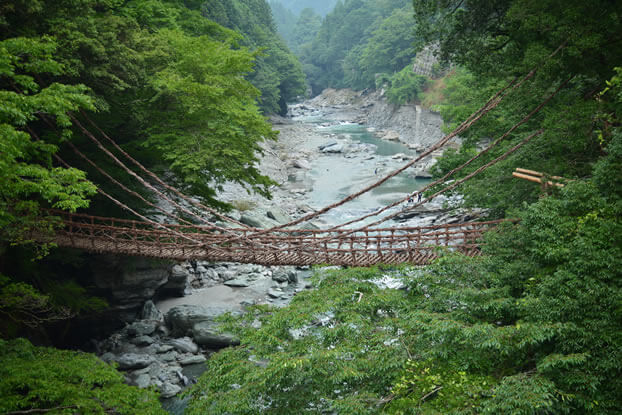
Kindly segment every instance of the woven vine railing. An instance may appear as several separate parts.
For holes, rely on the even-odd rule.
[[[473,256],[480,255],[481,238],[484,232],[503,221],[474,222],[416,227],[379,228],[352,233],[346,229],[332,230],[284,229],[271,234],[253,235],[253,231],[245,228],[231,228],[228,233],[223,233],[222,228],[209,226],[167,225],[167,229],[157,228],[143,222],[59,212],[55,212],[62,222],[54,237],[47,239],[39,235],[37,239],[47,242],[53,242],[60,246],[81,249],[97,253],[110,253],[181,260],[195,259],[273,265],[307,265],[322,264],[356,266],[365,266],[382,263],[388,264],[407,263],[424,265],[437,258],[439,247]],[[242,238],[233,241],[229,240],[232,231]]]

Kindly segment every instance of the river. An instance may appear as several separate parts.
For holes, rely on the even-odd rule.
[[[258,203],[279,203],[290,206],[307,205],[314,209],[319,209],[343,198],[382,178],[387,173],[400,167],[417,153],[401,143],[379,139],[364,125],[351,122],[351,113],[333,110],[319,115],[300,115],[291,117],[286,124],[280,126],[280,149],[287,148],[287,156],[262,162],[283,165],[269,165],[275,171],[287,171],[289,179],[282,187],[273,190],[276,200],[267,202],[257,196]],[[417,179],[404,172],[362,196],[329,212],[316,222],[322,226],[338,224],[373,211],[415,192],[429,181]],[[164,300],[157,303],[158,308],[164,313],[174,306],[185,304],[209,306],[222,306],[233,311],[242,311],[242,305],[261,301],[274,282],[270,279],[256,281],[246,288],[236,288],[220,285],[196,290],[184,297]],[[176,397],[162,401],[164,408],[172,414],[182,414],[186,405],[186,400]],[[204,364],[185,366],[182,373],[190,379],[198,377],[204,369]],[[309,271],[301,271],[299,283],[288,286],[288,290],[303,290]],[[319,147],[332,143],[342,145],[343,150],[335,153],[319,151]],[[302,157],[308,164],[308,169],[295,169],[290,162],[296,157]],[[273,304],[284,306],[290,298]],[[401,153],[403,157],[393,157]],[[298,193],[296,189],[305,189]]]

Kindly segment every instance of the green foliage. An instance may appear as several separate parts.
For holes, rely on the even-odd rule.
[[[159,54],[170,56],[169,64],[158,66],[150,82],[156,94],[151,100],[151,110],[148,116],[152,121],[146,145],[157,147],[171,163],[170,167],[182,177],[186,184],[206,195],[213,197],[212,189],[205,184],[206,179],[218,185],[227,180],[249,185],[255,190],[266,195],[270,180],[259,173],[255,166],[260,148],[259,143],[265,139],[274,139],[276,134],[259,111],[253,100],[259,93],[243,76],[251,70],[254,56],[244,49],[233,50],[230,42],[220,42],[206,37],[189,37],[178,31],[162,29],[158,33]],[[182,118],[177,117],[181,113],[186,115]]]
[[[402,367],[406,352],[399,340],[399,322],[396,316],[404,309],[406,297],[405,292],[392,290],[382,291],[367,279],[377,277],[376,269],[358,269],[342,272],[329,272],[318,277],[319,290],[302,293],[295,297],[290,309],[276,310],[259,307],[239,321],[231,320],[223,328],[241,335],[242,347],[222,351],[209,360],[208,369],[192,392],[193,397],[187,413],[236,414],[272,413],[276,414],[297,413],[302,407],[314,412],[333,410],[343,414],[360,414],[373,413],[373,408],[390,387],[393,372]],[[256,318],[263,324],[259,330],[250,326]]]
[[[290,48],[292,47],[291,40],[293,31],[298,17],[289,9],[285,7],[278,1],[274,0],[270,0],[269,3],[274,20],[276,24],[279,35],[285,40]]]
[[[541,192],[538,186],[512,178],[511,173],[517,166],[571,179],[588,177],[612,132],[616,97],[610,93],[598,94],[607,88],[607,81],[613,86],[614,67],[622,57],[622,46],[612,41],[621,30],[618,7],[611,2],[587,3],[579,1],[561,2],[555,0],[540,2],[513,0],[490,2],[439,0],[433,1],[413,2],[415,13],[415,30],[419,48],[434,41],[439,43],[441,58],[463,66],[446,79],[447,88],[442,92],[446,101],[437,107],[446,123],[446,130],[450,130],[483,104],[498,90],[515,76],[522,76],[534,67],[539,68],[535,76],[520,89],[510,91],[504,102],[464,134],[465,153],[498,137],[518,122],[563,82],[567,82],[554,99],[538,114],[517,130],[496,149],[461,174],[467,174],[498,155],[537,129],[544,128],[545,133],[504,161],[497,164],[459,189],[469,206],[488,207],[492,216],[503,216],[513,209],[518,209],[523,201],[530,203],[536,201]],[[442,175],[458,165],[448,160],[436,173]],[[555,56],[550,57],[559,46],[564,47]]]
[[[323,16],[330,12],[338,1],[339,0],[270,0],[271,7],[275,4],[289,10],[295,15],[301,15],[305,9],[312,9],[317,15]]]
[[[18,339],[8,342],[0,340],[0,358],[3,362],[0,368],[0,412],[8,413],[45,412],[51,414],[87,413],[92,414],[165,414],[158,401],[156,393],[150,390],[141,390],[124,384],[122,375],[113,368],[94,356],[85,353],[59,350],[34,346],[24,339]]]
[[[48,322],[69,317],[70,313],[68,309],[61,307],[54,307],[50,301],[48,296],[43,295],[28,284],[19,282],[14,284],[8,277],[0,274],[0,313],[5,317],[0,332],[7,338],[13,327],[18,327],[23,325],[34,328]]]
[[[58,149],[57,145],[70,137],[70,121],[66,112],[86,108],[93,108],[92,100],[86,95],[87,88],[82,85],[74,86],[54,83],[46,87],[41,87],[34,77],[47,73],[60,74],[63,66],[51,57],[56,50],[56,44],[49,38],[13,38],[0,42],[0,82],[4,85],[14,85],[13,90],[0,90],[0,133],[2,137],[0,144],[0,180],[3,184],[0,188],[0,240],[15,243],[31,243],[31,232],[48,232],[54,223],[39,213],[40,207],[52,207],[72,211],[88,205],[87,197],[95,192],[94,186],[86,180],[84,172],[75,169],[52,166],[52,156]],[[32,134],[31,124],[42,114],[59,128],[56,136],[50,137],[45,141]]]
[[[0,9],[0,181],[0,264],[4,273],[11,276],[14,284],[4,288],[13,300],[33,305],[33,314],[43,314],[36,293],[49,298],[49,304],[63,304],[74,313],[97,309],[105,304],[90,296],[67,275],[57,278],[47,274],[34,274],[25,261],[5,260],[7,245],[28,244],[35,246],[34,258],[45,256],[51,244],[33,245],[34,237],[50,236],[58,223],[41,208],[54,208],[72,211],[90,206],[87,198],[95,194],[95,186],[86,179],[86,173],[75,168],[58,167],[60,162],[52,157],[58,152],[72,166],[89,167],[66,146],[68,139],[97,164],[133,189],[140,185],[117,167],[72,125],[70,115],[80,118],[84,125],[96,132],[80,113],[86,111],[106,133],[150,168],[175,173],[176,186],[195,191],[213,205],[228,207],[215,199],[215,190],[226,180],[238,182],[267,196],[271,180],[257,171],[256,165],[260,142],[277,136],[256,105],[260,94],[246,78],[253,76],[255,65],[264,56],[240,46],[243,36],[201,16],[201,3],[157,0],[107,1],[95,0],[26,2],[16,0],[3,3]],[[274,54],[283,90],[296,93],[294,57]],[[258,16],[260,29],[251,36],[269,36],[272,22],[264,0],[251,2],[248,13]],[[138,210],[146,210],[142,202],[131,199],[93,169],[89,174],[104,190]],[[119,214],[102,198],[96,196],[90,213]],[[292,98],[274,88],[278,101]]]
[[[361,414],[464,414],[617,413],[622,395],[622,337],[620,333],[622,289],[619,283],[622,264],[622,225],[619,198],[615,202],[591,181],[575,182],[565,187],[558,197],[547,197],[531,205],[521,215],[519,224],[507,224],[488,234],[485,257],[475,259],[449,254],[429,268],[360,269],[321,271],[316,274],[316,291],[300,293],[286,309],[254,308],[248,315],[223,321],[223,330],[237,332],[243,345],[216,354],[208,363],[209,369],[192,392],[189,413],[240,414],[262,413],[287,414],[303,407],[310,411]],[[408,290],[380,289],[373,283],[389,276],[406,282]]]
[[[208,363],[208,370],[193,390],[188,413],[241,414],[263,413],[284,414],[300,411],[353,414],[532,414],[553,413],[616,414],[622,404],[622,287],[620,283],[622,264],[622,206],[619,188],[609,180],[619,173],[622,136],[617,125],[605,137],[604,156],[594,165],[594,179],[573,181],[554,195],[542,198],[516,212],[519,223],[507,223],[486,234],[483,258],[467,258],[457,254],[446,255],[427,268],[374,268],[316,271],[314,291],[301,293],[284,309],[254,307],[248,315],[225,320],[221,329],[239,334],[242,346],[217,353]],[[403,280],[408,290],[379,289],[374,282],[389,277]],[[619,86],[614,80],[608,93],[617,96]]]
[[[307,8],[302,10],[292,30],[291,40],[288,41],[293,52],[299,57],[303,57],[307,51],[311,48],[311,43],[320,29],[322,22],[321,17],[314,13],[313,9]]]
[[[401,105],[414,102],[419,98],[420,94],[425,88],[428,81],[425,76],[417,75],[412,71],[412,67],[409,65],[389,78],[389,86],[386,92],[387,97],[390,102],[396,105]]]
[[[304,92],[304,79],[299,64],[276,37],[269,8],[263,0],[235,3],[214,1],[209,3],[154,0],[134,0],[126,2],[81,0],[79,7],[73,1],[39,2],[36,7],[28,7],[17,0],[6,3],[4,17],[0,24],[0,38],[10,42],[16,34],[54,37],[56,60],[63,70],[48,71],[40,80],[41,85],[83,84],[89,87],[91,106],[102,110],[94,119],[104,131],[150,168],[174,170],[179,181],[175,184],[204,196],[208,202],[218,206],[224,206],[214,199],[215,190],[210,184],[217,186],[225,180],[240,181],[265,194],[269,180],[258,173],[255,166],[258,141],[272,138],[275,133],[269,131],[269,123],[260,116],[255,101],[262,100],[256,90],[239,78],[257,79],[260,90],[265,94],[262,103],[264,112],[282,111],[287,101]],[[94,148],[88,139],[76,134],[75,141],[82,151],[107,171],[116,173],[114,164]],[[202,111],[203,118],[199,124],[198,100],[205,98],[206,90],[233,92],[230,98],[222,94],[217,101],[212,95],[210,110],[218,104],[218,111]],[[225,21],[229,15],[238,18],[231,27],[244,30],[245,37],[206,18],[207,10],[222,11]],[[219,58],[218,53],[236,57],[229,72],[214,64]],[[70,151],[64,151],[62,157],[74,165],[90,168]],[[194,149],[188,150],[187,140],[205,145],[205,149],[193,158]],[[38,124],[34,130],[42,138],[51,133],[47,125]],[[104,190],[122,199],[114,185],[102,183]],[[189,54],[202,50],[201,41],[206,46],[199,55],[207,61],[202,64]],[[124,177],[116,177],[133,189],[138,185]],[[139,201],[128,201],[129,205],[139,210],[144,208]],[[97,199],[99,209],[110,212],[110,208]],[[255,52],[239,46],[242,41],[248,44]],[[216,126],[202,131],[201,123]],[[247,17],[252,19],[253,25],[243,23]],[[62,122],[63,112],[54,113]],[[153,144],[146,150],[142,145],[146,142]],[[263,47],[270,55],[258,53]],[[213,131],[224,136],[210,136]],[[221,127],[226,123],[231,123],[228,129]],[[211,158],[204,154],[213,151]],[[82,11],[76,14],[76,6]]]
[[[410,15],[412,10],[408,1],[400,0],[348,0],[344,2],[338,2],[333,11],[325,17],[314,39],[309,43],[303,44],[297,51],[303,63],[308,81],[315,95],[328,87],[339,88],[343,87],[362,88],[373,87],[376,73],[385,72],[392,73],[400,70],[415,56],[410,46],[413,40]]]
[[[227,27],[243,34],[242,44],[252,50],[264,52],[258,56],[254,72],[248,78],[251,82],[261,93],[260,107],[266,113],[279,113],[283,115],[287,112],[287,103],[292,101],[298,96],[304,95],[306,87],[304,74],[301,65],[288,49],[283,40],[278,36],[270,8],[265,0],[235,0],[224,2],[220,0],[208,0],[202,5],[202,10],[207,17]]]
[[[404,7],[396,9],[377,26],[373,31],[370,38],[363,44],[353,48],[347,54],[344,61],[344,71],[345,81],[348,86],[360,89],[375,87],[375,76],[380,73],[394,73],[401,70],[411,62],[414,56],[414,50],[412,46],[415,40],[412,28],[412,7]],[[394,78],[399,77],[404,78],[408,75],[393,74]],[[395,79],[396,82],[405,82],[405,78],[400,80]]]

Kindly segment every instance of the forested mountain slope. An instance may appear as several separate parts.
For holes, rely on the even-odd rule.
[[[263,141],[277,137],[265,115],[282,109],[284,101],[304,92],[304,80],[299,64],[277,37],[266,1],[235,2],[249,26],[232,26],[253,37],[220,25],[207,17],[206,1],[137,0],[13,1],[0,3],[0,279],[0,333],[4,339],[22,335],[46,343],[45,325],[106,307],[105,301],[89,296],[84,287],[67,275],[62,264],[82,262],[79,255],[63,253],[58,269],[38,269],[32,260],[47,254],[49,246],[34,243],[31,232],[53,233],[56,222],[44,209],[55,208],[70,211],[88,207],[92,213],[135,218],[120,205],[125,201],[130,208],[143,213],[150,209],[145,203],[127,201],[127,194],[87,162],[88,158],[123,184],[155,202],[130,175],[106,156],[90,138],[90,133],[105,141],[100,129],[146,166],[166,175],[173,184],[215,206],[224,206],[216,199],[216,189],[225,181],[237,182],[264,195],[273,181],[259,173],[256,165]],[[80,410],[90,414],[115,408],[115,413],[158,412],[154,394],[128,390],[118,373],[91,357],[34,349],[24,342],[2,343],[3,377],[0,413],[26,408],[61,407],[57,412]],[[87,399],[58,384],[80,376],[92,394]],[[28,363],[47,364],[37,360],[62,355],[67,361],[63,372],[51,367],[29,369]],[[34,385],[10,376],[17,367],[27,378],[31,371],[49,375],[44,384]],[[97,192],[94,182],[117,202]],[[232,1],[210,2],[228,8]],[[272,58],[278,67],[269,66]]]
[[[305,80],[300,63],[288,49],[286,45],[278,35],[270,7],[265,0],[232,0],[228,1],[214,0],[203,1],[202,8],[203,14],[210,19],[224,26],[243,34],[242,45],[246,46],[253,50],[262,48],[263,52],[256,56],[255,69],[248,79],[261,91],[260,105],[265,112],[285,114],[287,110],[287,103],[306,93],[306,87]]]
[[[518,150],[457,188],[469,205],[488,208],[491,215],[516,219],[486,237],[485,256],[474,260],[450,254],[428,269],[394,268],[335,270],[317,275],[317,291],[298,295],[287,310],[255,309],[254,314],[229,321],[226,328],[240,334],[241,346],[218,354],[194,391],[189,413],[243,414],[258,411],[275,414],[296,412],[297,408],[343,414],[617,414],[622,406],[622,72],[621,2],[499,0],[494,1],[415,1],[414,39],[421,46],[438,41],[441,55],[455,66],[436,100],[450,131],[504,87],[531,74],[518,88],[510,87],[504,101],[467,131],[461,151],[447,154],[437,165],[439,178],[464,163],[493,140],[504,138],[449,181],[474,172],[517,145]],[[339,6],[325,20],[313,46],[330,57],[322,62],[312,55],[319,70],[313,87],[347,85],[339,59],[363,36],[363,30],[342,24],[327,26],[338,13],[371,17],[353,6],[365,3],[352,1]],[[566,178],[564,188],[546,187],[511,177],[516,166]],[[405,290],[379,289],[390,277],[403,281]]]
[[[414,0],[344,0],[322,20],[312,12],[300,13],[297,46],[314,93],[328,86],[373,87],[386,81],[399,92],[396,101],[418,99],[423,81],[408,71],[414,52],[433,43],[452,71],[437,83],[435,105],[451,130],[501,90],[508,92],[503,101],[463,134],[463,147],[440,158],[435,173],[439,178],[468,161],[494,140],[496,145],[446,180],[454,181],[476,171],[516,146],[521,147],[457,188],[467,206],[484,207],[490,216],[514,219],[486,236],[482,258],[471,259],[447,252],[434,266],[319,270],[312,290],[301,292],[287,308],[250,307],[248,314],[223,318],[222,329],[239,337],[240,345],[214,354],[189,399],[188,414],[290,414],[299,412],[349,414],[618,414],[622,405],[622,22],[620,1],[546,0]],[[53,222],[40,209],[50,206],[70,210],[87,207],[98,173],[66,168],[52,159],[55,152],[73,163],[81,160],[66,146],[70,141],[94,158],[95,146],[75,128],[76,120],[89,125],[81,110],[148,166],[175,173],[175,183],[216,204],[214,189],[225,180],[235,180],[265,194],[271,182],[254,168],[260,141],[276,136],[257,105],[261,88],[264,108],[278,110],[301,89],[300,69],[277,39],[267,3],[256,0],[213,1],[113,0],[13,1],[0,4],[0,273],[19,261],[22,271],[0,276],[0,333],[4,339],[23,336],[44,342],[40,326],[106,306],[77,284],[36,270],[30,258],[46,254],[46,246],[24,253],[13,246],[31,243],[29,231],[53,231]],[[154,393],[125,386],[119,373],[92,356],[35,347],[23,340],[0,341],[0,413],[161,413]],[[516,166],[562,177],[563,187],[544,187],[511,177]],[[259,55],[262,45],[274,55]],[[110,168],[100,155],[96,162]]]
[[[338,0],[270,0],[271,5],[275,3],[281,4],[284,8],[289,10],[295,15],[299,15],[303,10],[307,8],[311,8],[316,13],[321,16],[324,16],[331,11],[338,2]]]
[[[292,47],[301,59],[308,81],[312,88],[314,94],[318,94],[326,87],[338,88],[347,87],[362,89],[375,86],[376,73],[392,74],[401,70],[408,65],[414,56],[412,45],[414,41],[412,23],[412,6],[409,0],[383,0],[379,1],[347,0],[343,2],[338,2],[333,11],[326,16],[314,37],[297,35],[303,30],[309,30],[299,19],[298,29],[293,28],[293,37],[299,36],[299,40]]]

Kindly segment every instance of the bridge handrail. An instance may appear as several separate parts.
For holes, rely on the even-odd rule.
[[[65,223],[69,224],[102,228],[109,227],[120,229],[128,229],[154,232],[159,233],[170,234],[162,229],[154,229],[152,225],[144,222],[133,220],[98,216],[79,213],[70,213],[58,210],[47,210],[52,215],[56,215],[61,217]],[[440,229],[462,228],[466,226],[485,227],[492,225],[496,225],[503,222],[516,222],[516,219],[499,219],[487,221],[418,226],[400,227],[372,228],[366,231],[360,231],[356,234],[371,233],[379,233],[386,232],[390,233],[403,232],[417,232],[423,234],[426,230],[430,231]],[[327,230],[317,229],[281,229],[276,232],[278,234],[296,234],[293,236],[300,236],[300,234],[320,235],[325,234],[333,234],[336,238],[340,234],[351,231],[348,229]],[[189,235],[199,235],[205,232],[219,232],[217,227],[212,227],[205,225],[190,225],[166,224],[167,227],[177,230],[198,230],[201,232],[190,232]],[[243,228],[229,228],[231,231],[244,233],[249,231]],[[72,219],[84,219],[86,222]],[[125,224],[129,226],[116,226]],[[267,234],[273,237],[275,234]],[[263,238],[267,235],[261,235]]]

